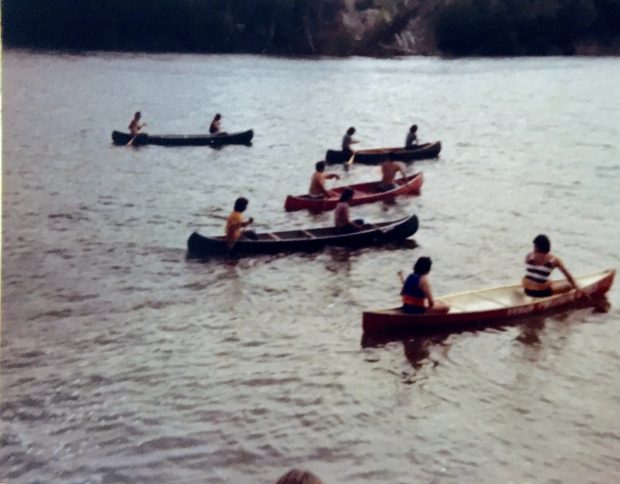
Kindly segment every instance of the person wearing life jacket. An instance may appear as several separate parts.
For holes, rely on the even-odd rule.
[[[546,297],[556,294],[566,292],[572,289],[580,290],[574,279],[561,260],[550,252],[551,246],[549,238],[543,234],[539,234],[533,241],[533,251],[527,254],[525,258],[525,275],[522,280],[522,284],[525,294],[532,297]],[[565,275],[567,281],[560,281],[552,282],[548,279],[555,268],[559,268],[561,272]]]
[[[430,282],[428,278],[432,264],[430,257],[419,257],[413,268],[413,272],[404,280],[402,271],[397,272],[403,284],[401,292],[402,302],[402,311],[409,314],[441,314],[449,312],[449,306],[440,301],[435,301],[433,297]]]

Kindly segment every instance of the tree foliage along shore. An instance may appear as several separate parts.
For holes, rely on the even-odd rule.
[[[620,34],[620,0],[458,0],[447,6],[439,12],[435,21],[435,33],[439,50],[454,55],[529,55],[574,54],[576,45],[582,43],[594,43],[603,46],[617,42]]]
[[[389,20],[398,18],[398,28],[409,28],[396,11],[424,4],[426,0],[358,0],[348,7],[344,0],[2,0],[3,42],[8,46],[44,49],[137,51],[173,51],[219,53],[229,52],[287,54],[363,55],[377,53],[377,46],[371,45],[381,32],[355,30],[345,21],[359,14],[362,25],[369,11],[385,20],[377,25],[391,35],[395,27]],[[473,55],[537,55],[574,53],[576,44],[586,42],[602,46],[617,43],[620,36],[620,0],[437,0],[424,20],[437,39],[435,53],[460,56]]]

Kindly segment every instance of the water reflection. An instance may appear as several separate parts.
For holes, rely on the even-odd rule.
[[[363,335],[361,343],[363,348],[379,348],[396,341],[402,342],[404,353],[406,358],[414,369],[418,370],[429,364],[434,368],[440,363],[431,357],[432,351],[440,348],[442,353],[447,353],[449,346],[445,342],[452,333],[444,332],[436,334],[424,336],[420,336],[398,337],[394,336],[388,337],[380,337]]]
[[[519,325],[519,333],[515,340],[529,346],[536,346],[541,343],[540,334],[545,325],[545,316],[536,316],[531,318]]]
[[[431,364],[432,367],[436,367],[440,363],[436,360],[431,358],[431,350],[435,347],[442,347],[446,352],[448,347],[445,342],[450,334],[443,334],[430,337],[409,338],[403,341],[403,347],[405,356],[414,369],[419,369],[426,364]]]
[[[553,326],[553,333],[552,346],[557,348],[558,342],[566,342],[572,331],[572,326],[583,321],[585,315],[575,316],[574,310],[567,310],[563,312],[543,315],[539,315],[507,321],[486,322],[477,324],[473,323],[466,328],[461,327],[437,332],[427,332],[412,334],[400,334],[381,336],[363,334],[361,341],[362,348],[379,348],[396,341],[402,342],[405,356],[415,371],[429,365],[435,367],[439,364],[438,360],[432,358],[432,352],[439,347],[446,354],[450,346],[445,343],[449,336],[466,332],[491,330],[496,331],[506,331],[512,328],[516,328],[517,334],[515,341],[523,345],[525,359],[531,363],[540,360],[545,348],[543,335],[550,321],[558,323]],[[605,308],[609,310],[610,304],[607,298],[601,298],[592,309],[594,313],[598,313]],[[574,309],[586,309],[592,305],[590,301]],[[413,383],[414,379],[408,378],[404,383]]]

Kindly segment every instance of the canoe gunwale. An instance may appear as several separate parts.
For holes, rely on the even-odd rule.
[[[370,336],[419,332],[423,333],[444,331],[451,329],[464,329],[480,326],[500,325],[516,318],[548,313],[575,305],[590,303],[589,299],[601,297],[611,288],[615,275],[615,268],[582,276],[576,279],[599,277],[581,289],[589,296],[579,296],[577,291],[573,290],[544,298],[531,298],[527,296],[528,300],[522,304],[511,305],[500,308],[481,309],[472,311],[452,312],[444,314],[433,314],[411,315],[404,313],[398,308],[379,310],[364,311],[362,318],[362,329],[364,334]],[[444,300],[453,307],[451,299],[489,291],[518,290],[521,286],[513,284],[476,291],[468,291],[450,294],[435,299]]]
[[[381,164],[387,155],[396,161],[411,162],[417,160],[434,158],[438,157],[442,147],[441,141],[436,141],[419,145],[415,148],[409,149],[402,147],[397,147],[379,148],[355,151],[354,163],[374,165]],[[343,163],[350,158],[341,151],[329,149],[325,155],[325,160],[329,165]]]
[[[333,187],[331,191],[341,192],[348,188],[354,191],[354,197],[349,201],[349,205],[354,206],[381,201],[393,200],[396,196],[414,194],[419,193],[424,180],[423,176],[423,172],[418,172],[406,177],[404,183],[398,183],[404,181],[401,179],[394,181],[399,185],[393,189],[385,191],[372,191],[364,192],[362,189],[368,190],[379,185],[382,181],[367,182],[344,186]],[[317,212],[335,209],[339,199],[338,197],[322,198],[316,198],[305,194],[300,196],[288,195],[285,200],[284,208],[288,211],[307,210]]]
[[[318,250],[327,246],[339,246],[355,248],[382,244],[404,239],[415,233],[418,227],[418,220],[416,214],[393,221],[371,224],[366,224],[368,229],[354,232],[335,232],[343,229],[334,229],[335,234],[322,236],[313,232],[313,230],[322,231],[332,228],[328,227],[309,229],[300,229],[278,232],[264,232],[256,235],[264,238],[257,240],[242,239],[237,242],[232,251],[228,250],[224,236],[206,237],[194,232],[188,240],[188,256],[198,258],[222,255],[236,255],[265,254],[283,252],[302,252]],[[299,234],[304,236],[288,239],[284,234]],[[280,237],[280,241],[265,237],[267,233]],[[315,236],[311,238],[308,233]]]

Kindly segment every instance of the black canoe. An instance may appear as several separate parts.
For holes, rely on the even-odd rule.
[[[402,161],[409,161],[434,158],[438,157],[441,150],[441,141],[422,144],[412,149],[400,148],[396,147],[361,150],[355,152],[354,163],[365,164],[381,164],[387,156],[391,159]],[[325,161],[329,164],[343,163],[349,160],[350,156],[345,155],[342,151],[328,150],[325,156]]]
[[[375,224],[366,224],[362,230],[354,232],[339,228],[333,227],[294,230],[268,233],[259,233],[256,240],[240,239],[229,252],[224,236],[206,237],[195,232],[191,234],[188,240],[188,257],[205,257],[232,254],[236,255],[259,254],[265,254],[292,251],[304,252],[322,249],[326,246],[339,246],[353,248],[385,244],[405,239],[416,232],[418,228],[418,220],[415,214],[395,221],[383,222]]]
[[[251,145],[251,141],[253,137],[253,130],[244,131],[244,132],[215,135],[151,135],[144,133],[139,134],[131,145],[144,145],[148,144],[164,146],[219,146],[229,144],[234,144]],[[115,145],[126,145],[131,139],[131,135],[127,133],[112,131],[112,140]]]

